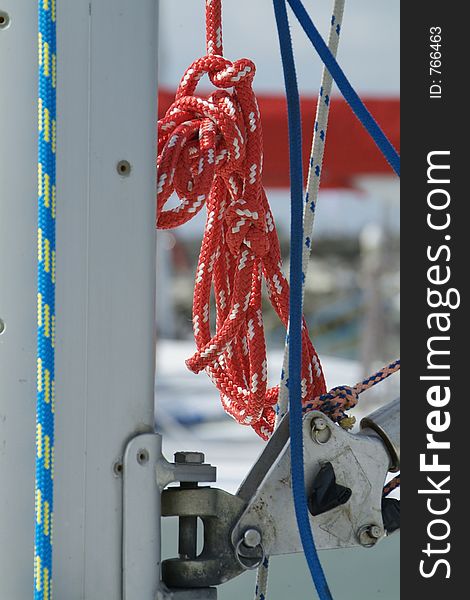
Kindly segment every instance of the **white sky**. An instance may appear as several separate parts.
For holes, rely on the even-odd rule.
[[[338,59],[343,69],[359,93],[371,96],[397,96],[399,92],[399,43],[400,39],[399,22],[399,0],[347,0],[344,17]],[[266,92],[279,92],[284,89],[272,0],[223,0],[224,25],[224,55],[230,59],[245,57],[253,59],[257,67],[254,90]],[[174,88],[185,70],[193,60],[205,54],[204,13],[204,0],[160,0],[160,84]],[[289,9],[289,15],[293,36],[299,85],[302,92],[316,95],[321,73],[320,60]],[[314,22],[325,37],[327,33],[331,15],[332,0],[303,0]]]

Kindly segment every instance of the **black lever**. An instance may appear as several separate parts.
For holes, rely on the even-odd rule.
[[[335,473],[331,462],[325,462],[321,467],[313,482],[312,489],[308,499],[308,508],[313,517],[324,513],[346,503],[350,498],[352,493],[351,489],[337,483]]]

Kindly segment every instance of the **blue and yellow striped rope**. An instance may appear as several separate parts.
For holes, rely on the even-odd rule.
[[[56,151],[56,0],[39,0],[38,17],[38,62],[39,78],[38,101],[38,280],[37,303],[37,384],[36,440],[35,524],[34,577],[34,600],[50,600],[52,596],[52,562],[54,426],[55,374],[54,366],[55,344],[55,255]]]

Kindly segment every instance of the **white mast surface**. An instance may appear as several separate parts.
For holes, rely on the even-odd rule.
[[[157,0],[66,0],[57,2],[58,59],[57,220],[57,324],[54,567],[54,597],[60,600],[117,600],[121,598],[122,479],[112,469],[121,458],[127,441],[138,433],[153,430],[154,406],[155,254],[155,178],[157,99]],[[4,0],[1,7],[10,16],[9,28],[0,31],[0,318],[6,325],[0,341],[0,598],[32,599],[33,572],[36,361],[37,74],[37,3],[30,0]],[[118,174],[117,164],[127,160],[132,170],[126,175]]]

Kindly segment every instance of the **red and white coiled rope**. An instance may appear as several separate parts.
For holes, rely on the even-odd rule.
[[[266,347],[262,311],[262,283],[264,278],[270,302],[286,328],[289,314],[289,286],[282,272],[280,248],[274,221],[262,182],[263,145],[260,115],[252,84],[256,67],[248,58],[232,62],[222,57],[221,0],[206,0],[206,35],[207,55],[195,61],[184,74],[171,107],[159,122],[158,161],[157,228],[175,228],[189,220],[207,204],[207,219],[196,274],[193,302],[193,328],[197,351],[186,363],[195,374],[205,369],[219,390],[224,409],[240,423],[251,426],[266,440],[273,431],[279,386],[268,388]],[[308,402],[326,392],[322,369],[304,322],[303,329],[302,402]],[[216,89],[207,99],[195,95],[197,84],[206,73]],[[210,326],[211,292],[215,303],[216,331],[213,335]],[[165,210],[165,205],[175,190],[180,200],[178,207]]]

